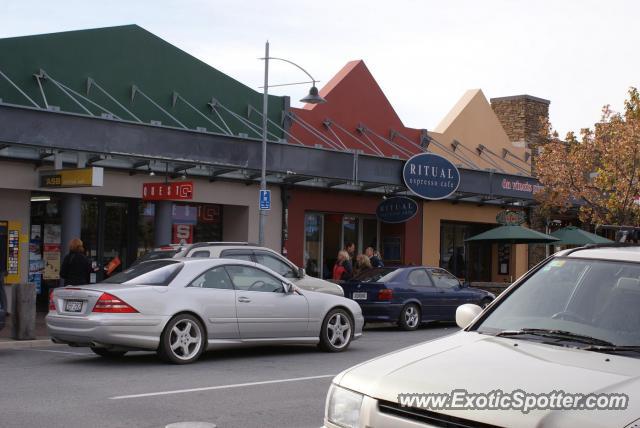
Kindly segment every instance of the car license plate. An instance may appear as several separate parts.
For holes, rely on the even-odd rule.
[[[352,295],[352,299],[355,300],[366,300],[367,298],[367,292],[354,292]]]
[[[83,302],[79,300],[66,300],[65,303],[65,311],[68,312],[81,312]]]

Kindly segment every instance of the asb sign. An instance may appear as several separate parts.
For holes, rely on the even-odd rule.
[[[403,179],[405,184],[410,191],[416,195],[424,199],[437,200],[446,198],[456,191],[460,183],[460,174],[456,166],[444,157],[430,153],[421,153],[410,158],[405,164],[403,170]]]
[[[382,222],[387,223],[403,223],[414,217],[417,213],[418,209],[418,204],[412,199],[405,197],[393,197],[385,200],[380,203],[377,208],[376,213],[377,218]]]

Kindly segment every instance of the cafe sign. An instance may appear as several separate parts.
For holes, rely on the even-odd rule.
[[[431,200],[437,200],[446,198],[456,191],[460,183],[460,173],[455,165],[445,158],[441,156],[431,153],[421,153],[410,158],[405,164],[403,170],[403,179],[405,184],[410,191],[421,198]]]
[[[39,185],[43,188],[58,188],[81,187],[98,187],[103,186],[103,168],[99,167],[91,167],[87,168],[67,169],[45,170],[39,171]]]
[[[402,223],[408,221],[416,215],[418,210],[418,204],[413,199],[406,197],[392,197],[382,201],[378,206],[376,212],[376,216],[381,222],[388,223]]]
[[[526,221],[524,212],[519,211],[503,210],[497,214],[496,219],[497,223],[502,225],[515,226],[523,224]]]

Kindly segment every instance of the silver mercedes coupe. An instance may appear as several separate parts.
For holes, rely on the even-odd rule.
[[[161,358],[171,363],[184,364],[196,361],[206,349],[219,346],[237,344],[318,344],[321,349],[330,352],[344,351],[353,340],[361,336],[364,322],[361,310],[357,303],[347,298],[300,289],[283,277],[263,265],[241,260],[178,258],[149,261],[141,263],[97,284],[57,288],[51,295],[48,314],[46,320],[50,336],[55,343],[89,347],[98,355],[111,358],[122,357],[127,351],[138,350],[156,351]]]

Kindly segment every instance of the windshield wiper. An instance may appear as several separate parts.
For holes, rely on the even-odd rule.
[[[526,335],[531,335],[543,337],[573,341],[606,347],[616,347],[613,343],[600,339],[567,331],[554,329],[524,328],[519,330],[504,330],[495,334],[498,337],[504,337]]]
[[[620,353],[631,352],[640,353],[640,346],[627,346],[619,345],[621,346],[615,345],[608,346],[596,345],[591,345],[580,349],[590,351],[608,353]]]

